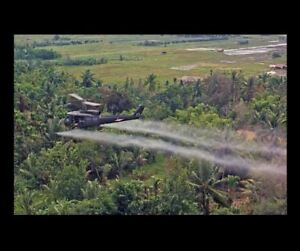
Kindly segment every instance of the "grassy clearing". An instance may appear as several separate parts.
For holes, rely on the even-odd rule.
[[[286,53],[280,58],[272,59],[271,53],[265,54],[260,54],[233,56],[224,55],[223,53],[212,51],[188,51],[185,49],[202,47],[211,48],[237,48],[271,44],[269,41],[278,40],[278,35],[267,36],[251,35],[244,35],[250,42],[246,45],[241,45],[237,42],[243,37],[233,36],[226,40],[170,44],[166,47],[162,46],[149,47],[136,45],[138,41],[151,40],[171,41],[178,38],[177,36],[167,35],[162,36],[160,35],[62,35],[74,39],[99,39],[99,43],[76,45],[42,47],[46,49],[52,49],[62,54],[63,58],[67,57],[74,58],[85,58],[90,57],[99,58],[103,57],[109,59],[107,64],[88,66],[59,66],[59,68],[79,78],[86,69],[90,69],[95,75],[95,79],[100,79],[107,83],[121,83],[125,81],[127,77],[132,79],[136,82],[140,79],[145,79],[149,74],[153,73],[158,76],[158,80],[163,81],[167,80],[172,81],[174,77],[178,78],[184,76],[205,76],[209,74],[211,69],[214,71],[230,71],[233,69],[242,70],[246,76],[256,75],[269,70],[269,64],[280,63],[286,63]],[[15,38],[16,43],[24,43],[24,41],[37,41],[43,39],[52,39],[53,35],[20,35]],[[198,66],[190,70],[175,70],[169,68],[173,67],[180,67],[195,64]],[[119,61],[121,54],[126,60]],[[226,63],[226,61],[230,61],[235,63]],[[167,54],[161,54],[163,50]]]

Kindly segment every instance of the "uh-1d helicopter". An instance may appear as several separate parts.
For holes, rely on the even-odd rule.
[[[131,115],[119,115],[105,116],[101,116],[101,112],[100,110],[101,104],[87,101],[83,99],[83,98],[76,94],[73,93],[69,95],[72,101],[66,105],[71,111],[67,113],[67,117],[63,120],[66,127],[75,128],[81,128],[98,127],[103,124],[120,122],[130,120],[139,119],[144,109],[145,106],[139,105],[136,111]]]

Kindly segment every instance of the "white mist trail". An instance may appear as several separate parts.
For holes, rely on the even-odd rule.
[[[280,174],[286,174],[285,166],[271,165],[270,163],[260,162],[239,157],[231,157],[227,156],[223,157],[219,157],[212,154],[207,151],[198,149],[194,147],[178,146],[162,140],[158,139],[150,139],[143,137],[139,136],[121,135],[110,133],[92,131],[88,131],[80,130],[76,129],[71,131],[56,133],[59,135],[64,137],[68,137],[76,139],[83,139],[95,141],[105,143],[113,144],[121,146],[136,146],[152,150],[159,150],[176,154],[186,158],[193,158],[199,160],[205,160],[213,162],[217,164],[224,165],[237,168],[244,168],[249,169],[253,171],[262,171],[275,173]]]
[[[261,153],[282,155],[286,156],[286,150],[278,147],[270,146],[265,146],[252,142],[250,146],[237,140],[237,138],[233,131],[227,130],[228,131],[201,129],[197,129],[186,126],[180,125],[181,126],[161,122],[151,121],[141,121],[127,121],[120,124],[108,124],[102,126],[109,128],[113,128],[126,131],[154,134],[171,139],[177,140],[188,143],[192,143],[196,146],[201,146],[213,148],[225,147],[234,150],[240,150],[246,152],[252,152]],[[229,141],[223,139],[230,138]],[[226,142],[221,143],[222,140]]]

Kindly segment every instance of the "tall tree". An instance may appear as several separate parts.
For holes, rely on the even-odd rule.
[[[237,86],[237,73],[236,71],[232,71],[231,73],[232,87],[232,98],[234,104],[236,100]]]
[[[82,85],[85,87],[92,87],[94,83],[94,81],[95,81],[93,77],[95,75],[92,73],[91,72],[89,69],[87,70],[83,73],[81,77],[82,79]]]
[[[201,97],[201,83],[200,79],[198,79],[194,87],[194,96],[197,97]]]
[[[146,86],[147,84],[148,86],[149,91],[153,92],[155,90],[156,86],[156,80],[157,76],[153,74],[150,74],[147,78],[145,82]]]
[[[247,102],[248,100],[248,102],[253,98],[254,94],[254,89],[255,79],[256,78],[252,77],[250,78],[249,79],[247,85],[246,97],[245,98]]]
[[[220,181],[216,179],[218,171],[218,169],[213,167],[207,162],[202,162],[201,166],[196,171],[192,171],[190,181],[188,181],[188,184],[192,185],[195,189],[198,195],[197,195],[199,203],[199,207],[203,210],[204,215],[210,215],[210,205],[209,201],[212,199],[219,204],[226,207],[230,207],[230,201],[226,193],[218,189],[217,185]]]

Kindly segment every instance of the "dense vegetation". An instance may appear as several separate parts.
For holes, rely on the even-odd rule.
[[[73,65],[89,65],[106,64],[108,60],[105,58],[100,58],[98,59],[90,57],[91,58],[77,58],[73,59],[69,57],[65,58],[66,59],[55,60],[53,59],[58,59],[62,56],[60,54],[52,50],[40,49],[35,49],[34,46],[17,46],[16,48],[15,46],[14,56],[15,60],[50,60],[52,61],[48,63],[54,65],[68,65],[66,66]]]
[[[26,46],[19,46],[15,47],[14,55],[15,59],[21,59],[25,60],[40,59],[47,60],[54,59],[60,57],[60,54],[52,50],[38,49],[33,49],[32,47]]]
[[[92,58],[78,59],[74,59],[68,58],[61,61],[56,62],[56,65],[90,65],[103,64],[107,63],[107,59],[103,58],[98,59]]]
[[[34,47],[43,47],[53,45],[57,46],[74,45],[92,43],[98,43],[101,41],[97,40],[90,39],[86,40],[80,40],[72,39],[68,37],[64,36],[55,35],[52,39],[46,39],[42,41],[34,41],[32,45]]]
[[[185,160],[175,155],[164,155],[134,147],[109,146],[86,141],[59,139],[55,132],[66,130],[60,121],[66,116],[67,93],[77,93],[84,98],[105,104],[103,112],[118,113],[126,111],[130,113],[141,103],[145,104],[144,119],[171,121],[201,128],[231,128],[236,130],[247,128],[262,128],[279,132],[286,137],[286,95],[287,81],[286,77],[271,76],[267,74],[246,78],[241,71],[232,71],[228,74],[214,73],[200,81],[188,84],[174,78],[161,82],[154,73],[145,78],[138,81],[128,78],[121,84],[107,83],[95,78],[93,72],[89,70],[83,72],[80,79],[75,78],[45,61],[39,62],[30,59],[50,59],[58,57],[57,52],[15,47],[15,55],[15,59],[14,100],[14,132],[15,214],[119,214],[123,215],[140,214],[286,214],[286,194],[285,185],[274,181],[223,173],[221,166],[204,161]]]
[[[179,39],[175,39],[171,41],[164,41],[150,40],[146,40],[142,42],[138,43],[138,45],[147,46],[156,46],[163,45],[165,46],[169,44],[185,43],[192,42],[215,41],[213,40],[227,40],[228,38],[228,36],[224,35],[196,35],[194,36],[183,36],[184,38]]]

